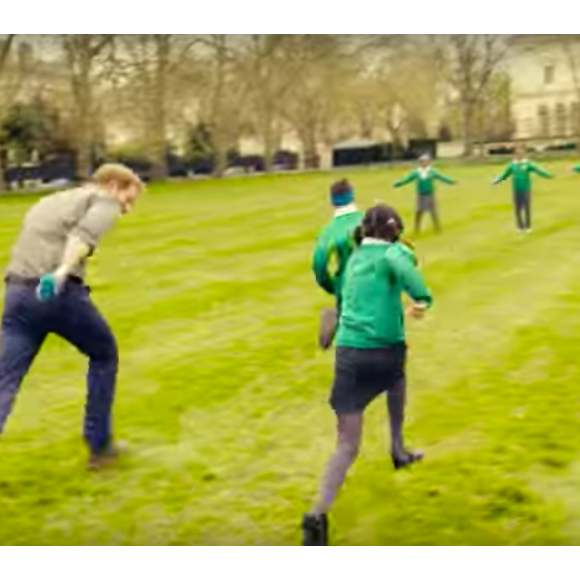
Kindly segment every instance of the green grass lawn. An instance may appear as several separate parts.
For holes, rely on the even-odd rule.
[[[300,543],[299,519],[315,497],[323,467],[334,446],[334,418],[327,404],[334,356],[316,350],[318,311],[332,302],[315,287],[309,266],[315,232],[328,220],[327,191],[332,175],[321,174],[156,186],[106,240],[91,267],[94,298],[115,329],[120,344],[121,364],[115,417],[119,437],[131,443],[131,452],[115,469],[97,475],[85,472],[86,453],[80,437],[84,398],[85,360],[57,338],[48,342],[25,383],[0,445],[0,544],[148,544],[290,545]],[[333,544],[580,544],[580,179],[568,175],[565,163],[546,165],[563,177],[554,182],[536,180],[534,233],[527,238],[515,234],[508,183],[494,190],[489,184],[498,167],[446,168],[461,184],[439,189],[444,235],[437,237],[428,231],[418,240],[418,250],[437,305],[427,321],[409,323],[410,367],[409,443],[426,451],[426,462],[410,473],[394,474],[389,460],[385,403],[378,400],[368,413],[363,452],[333,513]],[[364,206],[380,198],[398,206],[410,222],[414,201],[412,188],[394,193],[389,186],[404,170],[353,171],[350,176]],[[0,199],[0,259],[5,264],[22,217],[34,198]]]

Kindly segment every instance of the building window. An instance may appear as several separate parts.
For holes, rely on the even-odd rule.
[[[544,83],[547,85],[553,84],[555,79],[555,68],[553,65],[549,65],[544,67]]]
[[[551,129],[550,116],[549,109],[545,106],[540,106],[538,110],[538,137],[551,137]]]
[[[556,131],[556,136],[561,137],[567,136],[568,132],[568,117],[567,113],[566,108],[561,102],[556,107],[555,111]]]

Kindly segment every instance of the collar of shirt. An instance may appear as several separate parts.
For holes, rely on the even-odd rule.
[[[384,240],[373,238],[364,238],[362,242],[363,247],[364,246],[377,245],[390,245],[390,242]]]
[[[103,188],[95,184],[89,183],[85,185],[84,184],[83,188],[96,194],[100,197],[115,204],[121,209],[121,205],[116,197]]]
[[[105,189],[100,187],[95,184],[91,183],[87,183],[87,184],[81,186],[81,189],[91,193],[96,194],[102,197],[112,197]]]
[[[349,205],[339,208],[338,207],[335,211],[335,217],[339,217],[353,213],[357,212],[358,210],[356,204],[349,204]]]

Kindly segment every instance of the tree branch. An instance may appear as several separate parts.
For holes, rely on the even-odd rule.
[[[1,73],[6,64],[12,48],[16,35],[14,34],[9,34],[2,44],[0,48],[0,71]]]

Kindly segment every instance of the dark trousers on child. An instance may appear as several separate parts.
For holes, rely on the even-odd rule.
[[[84,428],[84,437],[92,452],[101,453],[111,444],[111,411],[113,403],[118,365],[118,355],[116,341],[108,325],[90,299],[90,291],[80,280],[68,282],[57,297],[49,301],[41,302],[36,295],[37,280],[7,278],[5,294],[0,351],[0,436],[11,412],[20,387],[34,360],[48,335],[52,333],[68,341],[89,359],[87,379],[88,394]]]
[[[516,223],[519,230],[522,231],[530,230],[532,225],[531,204],[531,194],[527,192],[525,193],[514,193],[514,207],[516,219]]]

